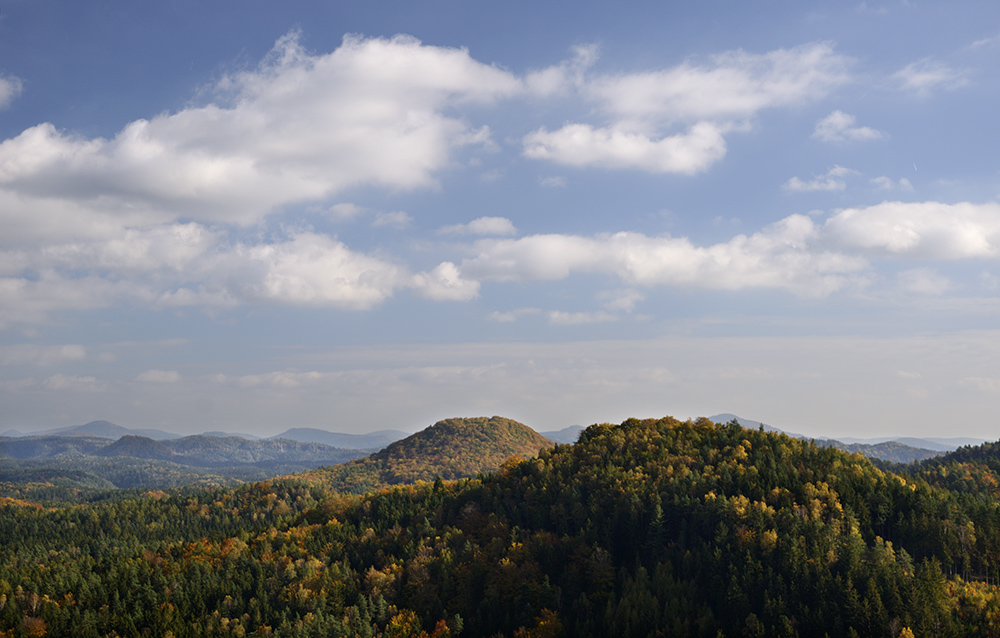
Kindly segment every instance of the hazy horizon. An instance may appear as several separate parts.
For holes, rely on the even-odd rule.
[[[299,426],[354,434],[386,429],[414,431],[453,416],[502,415],[543,431],[637,417],[692,417],[729,412],[813,437],[964,436],[993,440],[1000,387],[1000,132],[993,107],[1000,96],[1000,7],[994,3],[872,2],[829,5],[643,2],[624,8],[598,3],[385,3],[378,5],[175,2],[108,6],[59,1],[0,4],[0,430],[42,430],[99,420],[184,434],[217,430],[264,436]]]

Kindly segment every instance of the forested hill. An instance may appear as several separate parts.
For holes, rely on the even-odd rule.
[[[776,434],[703,420],[683,422],[668,418],[587,427],[575,445],[541,449],[538,457],[504,464],[498,472],[467,479],[409,485],[358,496],[340,496],[299,478],[223,490],[192,490],[100,505],[45,508],[9,499],[0,508],[0,631],[17,636],[232,636],[503,637],[804,636],[972,637],[1000,635],[1000,507],[995,499],[936,488],[923,480],[882,471],[862,456]]]
[[[438,479],[452,479],[473,476],[479,473],[496,471],[510,457],[535,457],[541,449],[552,447],[553,443],[525,425],[513,420],[497,416],[472,418],[453,418],[440,421],[367,457],[336,466],[308,472],[301,476],[341,492],[361,493],[387,486]]]
[[[1000,499],[1000,441],[974,446],[966,446],[945,454],[908,467],[899,467],[899,471],[909,473],[933,484],[959,493],[978,498]]]

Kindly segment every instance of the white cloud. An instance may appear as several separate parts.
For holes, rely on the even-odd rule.
[[[938,88],[952,90],[968,84],[967,75],[965,71],[953,69],[945,64],[930,58],[926,58],[916,62],[912,63],[897,72],[893,76],[903,89],[917,94],[921,96],[927,96],[934,90]]]
[[[613,322],[618,320],[620,316],[603,311],[593,312],[576,312],[550,311],[547,313],[550,324],[557,325],[583,325]]]
[[[445,300],[464,301],[477,297],[479,293],[480,282],[463,279],[457,267],[451,262],[443,262],[429,273],[419,273],[413,277],[412,287],[420,294],[430,299],[441,301]]]
[[[568,235],[535,235],[513,240],[482,240],[476,244],[477,255],[461,264],[462,274],[471,278],[505,281],[556,280],[576,274],[599,273],[615,275],[628,285],[668,285],[730,290],[761,287],[786,289],[807,296],[828,294],[851,284],[862,282],[869,263],[862,258],[817,248],[818,230],[808,216],[792,215],[750,236],[740,235],[727,242],[704,247],[695,246],[687,238],[655,237],[627,232],[591,237]]]
[[[489,315],[490,319],[499,323],[511,323],[523,316],[536,315],[542,311],[536,308],[521,308],[503,312],[499,311],[495,311]]]
[[[183,219],[248,224],[289,203],[325,198],[347,187],[367,184],[403,189],[433,186],[435,172],[447,164],[454,147],[487,141],[488,129],[473,130],[461,119],[444,113],[448,108],[470,102],[484,103],[523,91],[523,83],[506,71],[474,61],[465,50],[425,46],[413,38],[371,39],[348,37],[332,54],[306,54],[293,34],[283,37],[257,69],[227,77],[217,85],[219,102],[129,123],[114,139],[85,139],[57,130],[51,123],[40,124],[0,144],[0,222],[5,228],[6,242],[60,233],[94,235],[110,229]]]
[[[12,101],[20,95],[23,89],[23,84],[19,78],[12,76],[4,76],[0,75],[0,109],[4,109],[10,105]]]
[[[900,178],[897,183],[887,176],[880,176],[869,180],[872,184],[881,190],[885,190],[889,191],[897,189],[897,188],[904,191],[912,191],[913,189],[912,183],[906,178]]]
[[[584,123],[570,123],[555,131],[541,128],[523,138],[525,156],[577,167],[593,166],[616,169],[636,169],[650,172],[690,174],[700,172],[726,155],[726,145],[723,134],[736,128],[735,123],[757,115],[760,110],[802,103],[819,98],[848,80],[848,58],[835,54],[830,44],[818,43],[756,55],[737,50],[713,56],[706,64],[687,62],[666,70],[587,77],[585,72],[593,58],[593,52],[575,59],[584,61],[552,68],[529,77],[527,84],[541,94],[560,93],[574,89],[612,120],[610,126],[596,126]],[[686,132],[663,130],[680,125]]]
[[[969,47],[973,49],[987,47],[992,47],[1000,44],[1000,34],[987,38],[977,40],[973,42]]]
[[[622,289],[618,290],[606,291],[598,294],[598,299],[604,302],[604,307],[610,311],[631,313],[635,308],[637,304],[645,300],[645,296],[640,292],[634,289]]]
[[[900,202],[896,201],[863,208],[851,208],[840,211],[827,220],[823,228],[823,235],[834,245],[842,249],[859,250],[876,254],[925,259],[956,259],[996,257],[1000,252],[1000,204],[994,203],[977,204],[969,203],[945,204],[937,202]]]
[[[176,383],[181,380],[181,376],[177,371],[169,370],[150,369],[136,376],[137,381],[148,383]]]
[[[351,309],[367,309],[381,302],[393,294],[394,290],[404,286],[407,277],[406,268],[352,251],[342,243],[330,237],[313,233],[299,233],[284,242],[249,246],[237,245],[231,250],[205,262],[205,270],[199,292],[218,299],[233,299],[244,302],[278,302],[299,305],[326,305]]]
[[[242,304],[274,303],[304,306],[327,306],[353,310],[369,310],[400,290],[409,289],[427,298],[438,300],[472,299],[478,294],[479,282],[463,279],[453,263],[444,262],[429,272],[414,273],[404,265],[355,251],[326,234],[299,231],[258,243],[230,242],[225,235],[195,223],[159,226],[143,230],[130,229],[107,241],[78,241],[54,245],[10,256],[0,249],[0,264],[10,261],[13,270],[0,277],[0,328],[12,323],[45,322],[50,312],[102,308],[125,302],[151,307],[201,306],[226,307]],[[472,227],[482,232],[490,228],[490,221]]]
[[[808,182],[804,181],[797,177],[793,177],[786,182],[782,188],[787,191],[796,192],[829,191],[843,191],[846,187],[846,182],[843,177],[857,174],[857,171],[840,166],[835,166],[824,175],[819,176]]]
[[[545,97],[567,93],[583,84],[585,71],[596,61],[599,55],[599,48],[595,45],[572,47],[572,58],[561,63],[541,70],[528,73],[525,79],[527,90],[534,95]]]
[[[718,126],[707,122],[699,122],[684,133],[655,140],[644,134],[615,129],[595,128],[585,124],[572,124],[555,131],[538,130],[524,137],[525,156],[535,159],[543,159],[570,166],[581,167],[594,166],[613,169],[637,169],[655,173],[676,173],[690,175],[703,171],[726,154],[726,143]]]
[[[629,121],[687,121],[708,119],[726,121],[751,117],[763,109],[799,104],[823,97],[836,87],[848,81],[849,59],[835,53],[830,43],[814,43],[789,49],[780,49],[763,54],[753,54],[738,50],[713,56],[708,64],[685,63],[668,70],[600,77],[588,83],[584,91],[612,114]]]
[[[242,387],[270,386],[275,388],[287,390],[297,388],[304,384],[314,384],[327,378],[331,375],[313,371],[306,372],[286,371],[279,371],[270,373],[257,375],[247,375],[240,377],[237,381],[238,385]]]
[[[567,184],[565,178],[561,176],[547,176],[540,179],[539,184],[544,187],[559,188],[565,188]]]
[[[513,223],[508,219],[503,217],[497,217],[485,216],[476,219],[466,224],[460,224],[447,226],[440,229],[439,234],[461,235],[500,236],[508,236],[517,234],[517,230]]]
[[[882,132],[869,127],[855,127],[856,118],[837,109],[817,124],[813,136],[822,141],[834,143],[849,141],[864,141],[878,139],[884,136]]]
[[[65,390],[79,392],[100,392],[106,389],[106,384],[98,380],[92,376],[87,376],[67,375],[62,373],[58,373],[46,379],[41,383],[41,387],[46,390],[55,391],[61,391]]]
[[[387,227],[397,229],[404,229],[410,226],[413,222],[413,218],[405,212],[401,211],[392,211],[394,212],[380,213],[376,214],[375,220],[371,223],[373,227]]]

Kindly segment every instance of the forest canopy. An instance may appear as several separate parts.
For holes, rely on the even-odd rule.
[[[5,499],[0,513],[0,631],[9,636],[647,636],[984,636],[1000,634],[1000,531],[993,449],[967,450],[900,471],[882,471],[862,456],[777,434],[704,420],[682,421],[667,417],[590,426],[575,445],[550,446],[471,478],[421,481],[354,495],[337,491],[317,473],[226,489],[191,488],[89,504],[44,507],[25,499]]]

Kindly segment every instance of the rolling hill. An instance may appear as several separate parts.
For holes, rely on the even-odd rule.
[[[589,426],[574,444],[542,449],[536,456],[469,479],[406,485],[357,496],[340,494],[297,476],[227,489],[194,489],[63,507],[38,507],[29,494],[0,501],[0,595],[8,596],[0,615],[0,631],[10,635],[338,636],[495,637],[826,636],[832,638],[930,636],[1000,636],[1000,502],[993,495],[1000,444],[980,446],[904,468],[922,475],[882,470],[861,455],[759,429],[666,417]],[[495,451],[513,442],[538,443],[537,434],[513,421],[484,419],[449,419],[392,446],[384,456],[348,465],[371,470],[377,461],[422,459],[447,468],[448,455]],[[972,483],[962,469],[982,469],[982,483]]]
[[[530,457],[537,455],[539,450],[553,447],[553,443],[525,425],[502,417],[488,417],[446,419],[402,440],[394,442],[382,450],[367,457],[336,466],[307,472],[302,477],[341,492],[362,493],[386,486],[432,480],[436,478],[451,479],[473,476],[479,473],[496,471],[508,459],[515,456]]]
[[[187,485],[231,485],[304,471],[315,467],[348,461],[362,456],[365,452],[338,448],[317,443],[303,443],[286,439],[250,440],[235,436],[223,437],[200,435],[164,440],[129,434],[114,439],[91,436],[73,436],[57,435],[10,438],[0,437],[0,483],[0,496],[22,494],[30,482],[35,493],[41,490],[56,498],[68,492],[55,490],[53,486],[90,492],[94,487],[162,489]]]

